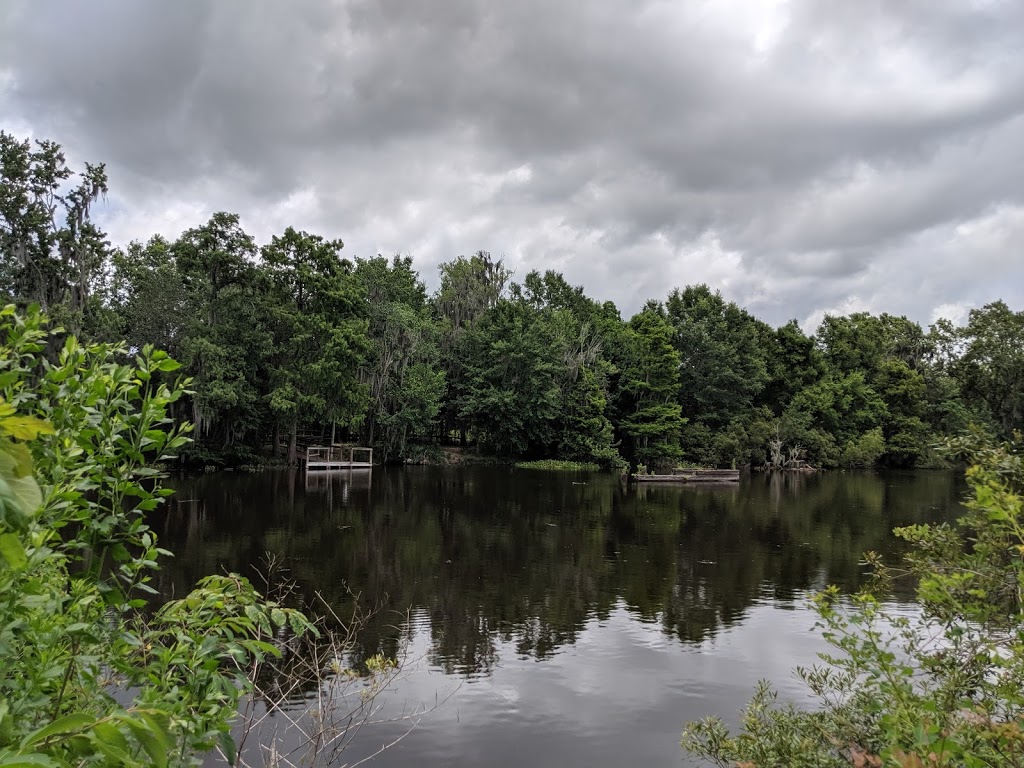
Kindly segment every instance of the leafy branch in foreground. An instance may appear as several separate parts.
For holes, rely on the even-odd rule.
[[[21,315],[11,305],[0,310],[0,660],[0,766],[158,766],[199,764],[201,754],[218,746],[233,764],[238,760],[232,735],[240,704],[259,688],[250,671],[283,655],[281,636],[316,638],[318,629],[299,611],[263,597],[247,579],[233,574],[207,577],[186,598],[169,602],[149,616],[141,610],[162,554],[146,518],[171,492],[161,486],[161,466],[186,444],[188,427],[171,413],[190,382],[171,379],[179,365],[164,353],[146,346],[133,356],[124,345],[82,345],[71,336],[59,348],[36,307]]]
[[[1024,766],[1024,461],[1019,438],[996,444],[977,431],[949,443],[948,450],[969,461],[966,512],[955,524],[919,525],[895,530],[914,548],[901,571],[885,568],[871,552],[866,559],[878,576],[873,590],[844,601],[833,587],[814,598],[824,636],[834,651],[821,656],[822,664],[796,671],[816,699],[813,710],[777,704],[775,691],[762,682],[742,716],[740,732],[733,734],[718,717],[686,725],[682,739],[683,748],[720,766],[837,768],[841,766],[964,767]],[[917,579],[920,613],[913,617],[891,613],[880,597],[888,580],[909,575]]]

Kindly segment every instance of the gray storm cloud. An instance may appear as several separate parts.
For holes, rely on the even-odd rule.
[[[824,310],[902,312],[924,322],[1000,297],[1019,307],[1024,300],[1024,3],[917,0],[838,3],[731,0],[708,2],[459,1],[136,3],[11,0],[0,9],[0,125],[62,142],[73,160],[107,161],[113,192],[103,220],[116,243],[158,232],[173,236],[219,209],[239,212],[247,228],[262,239],[290,224],[345,239],[350,254],[410,252],[429,283],[439,262],[480,248],[504,255],[520,275],[533,268],[560,270],[598,299],[614,299],[627,314],[674,285],[705,281],[772,323],[794,317],[812,325]]]

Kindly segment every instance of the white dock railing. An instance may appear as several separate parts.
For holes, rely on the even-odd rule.
[[[337,469],[360,468],[372,468],[373,458],[373,449],[368,447],[331,445],[333,446],[311,446],[306,449],[306,469]]]

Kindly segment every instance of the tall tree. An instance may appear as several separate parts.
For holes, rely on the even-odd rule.
[[[263,262],[270,285],[273,350],[270,360],[268,405],[277,425],[284,425],[289,436],[288,458],[291,463],[297,461],[297,435],[300,424],[318,425],[324,422],[352,427],[363,419],[366,405],[365,386],[358,381],[358,372],[368,350],[366,311],[361,287],[353,275],[353,265],[340,257],[343,242],[289,229],[274,238],[262,251]]]
[[[873,373],[885,353],[886,344],[885,329],[877,317],[865,312],[860,312],[845,316],[825,315],[815,334],[817,344],[825,358],[829,369],[839,375],[847,375],[858,371]]]
[[[559,411],[560,393],[559,385],[560,362],[555,329],[545,316],[533,311],[524,302],[502,300],[459,340],[458,354],[464,365],[464,384],[460,389],[456,403],[459,418],[476,434],[479,443],[500,455],[519,456],[551,444],[554,438],[554,423]]]
[[[237,214],[217,213],[203,226],[186,230],[172,246],[171,253],[185,290],[188,310],[181,346],[181,358],[194,382],[191,417],[199,440],[196,450],[207,448],[220,453],[253,440],[265,421],[263,394],[266,362],[273,346],[266,310],[265,293],[254,261],[256,250],[255,241],[241,228]]]
[[[354,276],[366,298],[368,308],[370,349],[359,374],[368,391],[369,404],[362,430],[365,441],[376,448],[384,461],[405,456],[410,442],[427,440],[440,409],[445,389],[445,372],[439,369],[440,351],[440,324],[432,315],[423,284],[412,267],[411,258],[397,256],[390,262],[384,257],[357,261]]]
[[[690,421],[683,433],[683,449],[688,458],[719,464],[740,458],[733,449],[737,444],[732,440],[720,444],[725,452],[708,452],[707,447],[713,443],[714,436],[732,426],[734,433],[741,430],[743,423],[753,419],[758,397],[769,381],[768,364],[760,338],[771,335],[771,329],[704,284],[671,291],[664,306],[673,330],[673,343],[680,356],[680,401],[682,412]]]
[[[825,361],[813,338],[805,334],[794,319],[777,329],[771,334],[772,338],[765,343],[769,377],[767,385],[759,399],[775,413],[780,414],[798,392],[818,382],[825,373]]]
[[[926,397],[927,391],[924,377],[903,359],[891,357],[881,363],[875,377],[875,388],[886,406],[886,413],[882,420],[883,436],[886,444],[885,463],[891,466],[913,467],[927,450],[930,434],[923,419],[926,409]]]
[[[106,298],[112,311],[119,319],[119,333],[135,349],[150,343],[176,357],[180,356],[189,309],[189,296],[172,253],[172,245],[160,236],[154,236],[145,244],[132,242],[123,250],[117,249],[112,255],[113,275]]]
[[[76,332],[84,328],[96,306],[92,299],[92,291],[107,256],[108,243],[105,235],[91,220],[91,207],[107,190],[107,178],[103,164],[87,164],[75,183],[71,180],[77,175],[67,166],[61,146],[51,141],[20,141],[9,134],[0,131],[0,285],[8,300],[39,303],[44,311]]]
[[[458,430],[461,444],[466,443],[466,425],[460,413],[459,401],[466,396],[468,380],[463,368],[463,362],[457,352],[463,335],[477,324],[504,297],[512,272],[505,267],[502,259],[494,260],[488,252],[480,251],[468,258],[462,256],[440,265],[441,282],[433,303],[444,324],[441,340],[442,366],[446,376],[447,392],[442,412],[443,430],[447,432]]]
[[[512,285],[513,295],[544,316],[554,329],[560,360],[560,371],[557,378],[560,390],[560,407],[555,426],[555,443],[549,451],[559,458],[587,462],[597,462],[607,466],[619,466],[621,460],[614,445],[614,433],[609,417],[609,375],[614,369],[605,357],[604,342],[600,328],[609,322],[603,307],[585,295],[582,286],[571,286],[560,273],[548,269],[543,275],[537,271],[529,272],[521,285]],[[617,328],[622,324],[616,311],[612,325]]]
[[[435,301],[437,308],[456,330],[472,326],[485,313],[496,305],[505,293],[512,272],[504,267],[503,259],[493,260],[489,252],[479,251],[470,258],[462,256],[440,265],[441,283]]]
[[[616,400],[617,424],[628,459],[637,464],[644,464],[652,468],[672,465],[680,457],[679,440],[680,431],[685,422],[681,412],[680,356],[673,344],[673,328],[655,306],[648,306],[624,327],[615,349],[615,364],[618,370]]]
[[[834,374],[803,390],[795,396],[783,416],[783,437],[788,445],[803,447],[806,457],[814,463],[834,466],[840,462],[843,451],[852,451],[864,434],[881,427],[887,416],[886,404],[878,394],[867,382],[862,372],[856,371],[845,376]]]
[[[967,400],[975,399],[986,404],[994,422],[1003,435],[1008,436],[1015,430],[1024,430],[1024,322],[1024,311],[1014,312],[1001,300],[970,311],[968,324],[962,331],[963,355],[953,367]]]

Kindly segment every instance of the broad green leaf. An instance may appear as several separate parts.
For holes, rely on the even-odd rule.
[[[127,764],[135,763],[131,756],[131,747],[121,730],[111,723],[100,721],[95,724],[90,735],[92,739],[106,754]]]
[[[218,737],[219,744],[225,755],[229,764],[234,765],[236,761],[237,751],[235,743],[230,733],[223,730]]]
[[[168,761],[168,754],[171,748],[169,738],[155,718],[143,716],[136,719],[126,714],[117,718],[128,726],[134,736],[142,745],[150,759],[157,768],[166,768]]]
[[[41,754],[33,754],[6,756],[0,755],[0,768],[59,768],[65,763],[60,763],[45,755]]]
[[[54,434],[54,428],[47,422],[31,416],[7,416],[0,419],[0,429],[16,439],[23,440],[31,440],[42,434]]]
[[[10,533],[0,534],[0,554],[12,569],[19,570],[25,567],[27,563],[27,557],[23,546],[20,540],[15,534]]]
[[[4,467],[11,466],[11,473],[18,479],[32,474],[33,464],[31,452],[25,443],[17,443],[10,441],[1,441],[0,446],[0,471],[4,471]]]
[[[84,713],[71,713],[55,720],[49,724],[33,732],[24,738],[21,743],[22,749],[43,743],[48,739],[58,735],[62,736],[78,733],[96,722],[94,717]]]
[[[25,516],[32,515],[42,504],[42,496],[39,486],[33,477],[29,476],[19,478],[13,477],[0,477],[0,495],[8,495],[15,503]]]

